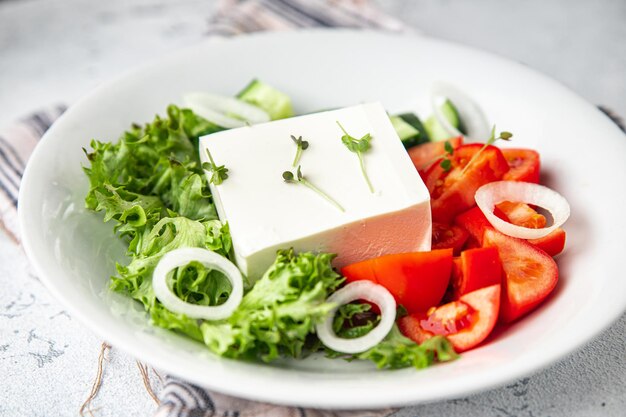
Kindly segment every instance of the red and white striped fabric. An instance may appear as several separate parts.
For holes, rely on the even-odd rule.
[[[12,239],[19,243],[19,234],[16,209],[21,179],[27,160],[44,133],[63,112],[66,107],[62,105],[58,105],[36,111],[27,117],[0,131],[0,228],[5,230]]]

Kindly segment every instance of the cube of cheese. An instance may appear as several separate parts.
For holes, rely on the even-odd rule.
[[[297,251],[331,252],[338,254],[333,265],[339,268],[351,263],[387,254],[431,250],[431,218],[429,193],[402,145],[381,103],[371,103],[214,133],[201,138],[199,153],[203,162],[208,160],[205,148],[209,149],[216,164],[227,166],[229,177],[222,184],[210,186],[220,219],[229,223],[237,266],[253,281],[259,278],[273,262],[278,249],[293,248]],[[301,137],[310,143],[299,161],[305,178],[346,208],[343,212],[310,189],[300,184],[286,183],[281,175],[286,169],[296,173],[292,164],[297,149],[290,136]],[[348,150],[341,140],[342,132],[336,121],[341,123],[350,135],[359,138],[368,133],[372,135],[371,148],[363,154],[365,168],[374,188],[371,193],[361,172],[357,154]]]

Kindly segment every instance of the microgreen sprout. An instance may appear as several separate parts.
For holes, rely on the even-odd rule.
[[[208,157],[211,162],[205,162],[202,164],[202,168],[212,173],[209,181],[215,185],[219,185],[228,178],[228,169],[224,165],[218,166],[213,159],[211,154],[207,148],[205,148]]]
[[[341,211],[345,213],[345,209],[341,205],[328,195],[315,186],[309,181],[305,178],[301,171],[301,166],[298,166],[295,174],[290,171],[284,171],[282,174],[282,178],[286,183],[301,184],[307,187],[322,197]]]
[[[293,135],[290,136],[290,137],[296,145],[297,149],[296,154],[292,165],[294,168],[299,165],[298,164],[300,160],[303,151],[307,149],[309,146],[309,142],[305,140],[302,139],[302,135],[297,138]]]
[[[446,141],[444,145],[445,152],[444,154],[444,158],[440,163],[441,168],[446,172],[450,171],[450,170],[452,166],[451,162],[452,161],[448,158],[453,155],[454,151],[454,149],[450,143],[449,141]]]
[[[444,153],[440,154],[435,157],[431,159],[420,168],[419,169],[427,168],[437,161],[441,159],[440,165],[447,173],[452,167],[452,163],[450,158],[454,153],[454,146],[448,141],[444,141]]]
[[[507,131],[501,131],[498,137],[495,136],[496,127],[495,124],[492,128],[490,138],[486,142],[472,157],[465,166],[461,172],[461,176],[466,172],[468,168],[477,158],[488,146],[493,144],[499,140],[510,141],[513,136],[513,134]]]
[[[450,171],[452,166],[451,163],[450,159],[444,158],[440,163],[440,167],[446,172]]]
[[[336,121],[337,124],[343,132],[344,134],[341,138],[343,144],[352,152],[356,153],[358,157],[361,171],[371,193],[374,193],[374,189],[369,178],[365,169],[363,157],[363,153],[367,152],[371,147],[370,142],[372,138],[369,132],[359,139],[349,135],[339,121]]]

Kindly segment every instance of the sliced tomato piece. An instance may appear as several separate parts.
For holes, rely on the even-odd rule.
[[[444,295],[443,302],[447,303],[455,300],[459,298],[455,296],[455,283],[462,281],[463,278],[462,263],[460,256],[458,256],[453,258],[453,262],[451,271],[451,275],[448,287]]]
[[[503,176],[502,180],[522,181],[526,182],[539,183],[540,167],[540,156],[536,151],[528,149],[522,149],[504,148],[502,152],[509,165],[509,171]]]
[[[546,226],[546,218],[542,215],[538,213],[528,205],[524,203],[518,203],[504,202],[497,205],[494,213],[499,217],[516,225],[532,228],[541,228]],[[563,251],[565,246],[566,234],[563,229],[559,228],[542,238],[526,240],[530,243],[543,250],[551,256],[555,256]]]
[[[492,246],[497,248],[502,265],[504,274],[502,282],[502,296],[500,314],[500,320],[505,323],[513,321],[523,316],[538,306],[555,288],[558,281],[558,268],[554,260],[545,252],[523,240],[507,236],[491,228],[484,231],[483,245],[487,247]]]
[[[462,262],[460,256],[453,258],[453,263],[451,271],[451,277],[449,285],[449,290],[451,286],[452,286],[453,282],[460,280],[463,273],[462,268]],[[448,298],[451,302],[454,298]]]
[[[470,236],[463,247],[462,250],[467,250],[471,249],[480,248],[482,247],[481,243],[478,242],[475,238],[470,235]]]
[[[367,280],[378,284],[374,270],[374,263],[370,260],[366,260],[360,262],[351,264],[344,267],[341,270],[342,275],[346,278],[348,283],[353,281],[360,280]]]
[[[497,248],[493,247],[486,247],[467,250],[463,251],[453,267],[450,285],[450,294],[451,300],[456,300],[465,294],[472,292],[476,290],[501,283],[502,275],[502,265],[500,261]]]
[[[403,334],[417,343],[421,343],[435,335],[445,335],[450,341],[457,352],[469,350],[484,341],[492,331],[497,321],[500,303],[501,288],[498,284],[466,294],[457,300],[432,309],[426,313],[408,315],[399,319],[398,324],[400,329]]]
[[[432,249],[441,249],[452,248],[455,255],[459,254],[469,235],[467,231],[460,227],[455,225],[450,225],[434,222],[432,224]]]
[[[562,228],[558,228],[546,236],[542,238],[536,239],[531,239],[527,241],[540,249],[544,251],[551,256],[555,256],[561,253],[564,249],[566,241],[566,233]]]
[[[408,153],[414,165],[418,171],[423,171],[440,158],[446,153],[445,146],[445,141],[438,141],[436,142],[428,142],[409,148]],[[446,141],[449,142],[453,149],[455,149],[462,145],[462,136],[457,137],[452,137]]]
[[[424,171],[420,171],[420,174],[424,183],[426,186],[431,196],[431,204],[434,197],[433,194],[438,186],[443,184],[443,180],[446,174],[444,170],[440,165],[442,159],[438,159],[436,163],[432,164],[428,169]]]
[[[504,220],[519,226],[530,228],[542,228],[546,226],[546,220],[545,216],[541,215],[528,205],[524,203],[504,201],[496,205],[498,210],[493,213]]]
[[[451,169],[447,171],[442,168],[439,163],[432,165],[425,174],[425,183],[431,195],[431,201],[432,217],[434,221],[445,223],[451,222],[457,214],[467,210],[475,205],[474,195],[478,188],[487,183],[500,180],[509,168],[506,160],[499,149],[491,145],[484,148],[481,144],[470,144],[461,146],[455,150],[453,156],[449,157]]]
[[[454,223],[466,230],[470,235],[472,240],[482,247],[483,234],[486,229],[493,229],[493,227],[482,212],[477,206],[466,211],[455,217]]]
[[[452,249],[442,249],[426,252],[418,252],[387,255],[349,265],[341,269],[341,273],[346,277],[347,283],[363,279],[373,281],[385,287],[394,297],[397,303],[403,305],[409,313],[426,311],[430,307],[439,303],[442,299],[448,285],[452,266]]]

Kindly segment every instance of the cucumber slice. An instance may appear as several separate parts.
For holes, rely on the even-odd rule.
[[[417,130],[419,133],[417,140],[417,144],[425,143],[429,141],[429,135],[421,121],[417,115],[413,113],[405,113],[398,115],[401,118],[407,123]]]
[[[424,126],[427,131],[431,141],[442,141],[450,138],[450,134],[443,128],[434,115],[432,115],[425,121]],[[460,131],[464,133],[464,131],[459,112],[450,100],[446,100],[440,107],[442,113],[449,123]]]
[[[294,113],[290,97],[271,86],[254,78],[237,96],[237,98],[259,107],[267,112],[272,120],[274,120],[291,117]]]
[[[420,135],[420,132],[401,118],[400,116],[390,116],[390,120],[395,130],[403,144],[406,149],[407,149],[417,144],[417,140]]]

